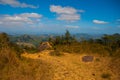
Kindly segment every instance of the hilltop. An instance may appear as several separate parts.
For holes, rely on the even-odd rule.
[[[88,40],[82,39],[82,41],[77,41],[75,37],[68,32],[70,31],[66,31],[65,35],[60,36],[50,37],[48,38],[47,42],[42,42],[38,44],[40,46],[36,46],[31,43],[25,42],[14,42],[10,40],[8,35],[5,33],[1,33],[0,36],[0,79],[3,80],[53,80],[119,80],[120,78],[120,67],[119,69],[120,61],[120,34],[109,35],[105,35],[99,39],[90,39]],[[35,40],[28,36],[25,35],[24,37],[19,40],[27,40],[24,38],[29,38],[28,41],[31,40]],[[45,47],[43,47],[47,45],[43,43],[45,43],[49,44],[50,48]],[[87,59],[83,57],[88,56]],[[37,49],[39,48],[45,48],[43,49]]]

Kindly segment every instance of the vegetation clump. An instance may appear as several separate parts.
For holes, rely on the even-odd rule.
[[[63,53],[57,50],[53,51],[49,53],[51,56],[60,56],[65,55]]]
[[[110,79],[111,75],[111,74],[108,73],[104,73],[100,76],[105,79]]]
[[[83,39],[80,41],[76,40],[75,36],[72,36],[68,30],[67,29],[65,34],[61,36],[57,36],[53,38],[51,38],[50,37],[49,42],[53,44],[52,46],[56,49],[60,50],[61,52],[76,53],[96,53],[103,56],[108,55],[106,56],[111,56],[116,57],[120,56],[120,51],[119,53],[120,49],[120,34],[116,34],[118,33],[111,35],[105,35],[99,39],[89,39],[87,40]]]

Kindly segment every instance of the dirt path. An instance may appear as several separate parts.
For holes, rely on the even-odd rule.
[[[46,72],[48,72],[48,75],[52,69],[52,71],[53,75],[51,80],[117,80],[116,78],[116,74],[115,76],[111,70],[110,70],[108,66],[109,64],[110,58],[106,57],[100,57],[94,56],[94,58],[93,62],[82,62],[81,57],[85,55],[86,54],[79,55],[81,54],[73,54],[63,53],[66,55],[62,56],[58,57],[59,56],[50,56],[49,53],[51,51],[45,51],[40,53],[34,54],[22,54],[22,56],[33,59],[38,59],[43,60],[41,61],[51,64],[46,66],[50,66],[50,69],[47,70],[50,70]],[[110,77],[108,78],[102,78],[101,74],[110,74]]]

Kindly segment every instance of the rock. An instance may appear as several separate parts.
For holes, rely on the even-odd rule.
[[[52,48],[52,47],[49,42],[45,42],[41,43],[39,47],[39,51],[41,51]]]
[[[94,58],[93,56],[83,56],[82,59],[83,62],[92,62]]]

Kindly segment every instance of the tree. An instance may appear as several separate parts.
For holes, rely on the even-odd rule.
[[[66,43],[69,44],[70,42],[71,35],[70,34],[68,30],[66,30],[65,37]]]
[[[60,36],[56,36],[55,43],[56,44],[61,44],[62,41]]]
[[[75,38],[75,36],[71,36],[70,32],[67,30],[66,29],[66,33],[64,35],[58,36],[57,36],[53,39],[49,38],[49,42],[51,42],[55,45],[60,44],[70,44],[74,42],[78,42],[77,41]]]

